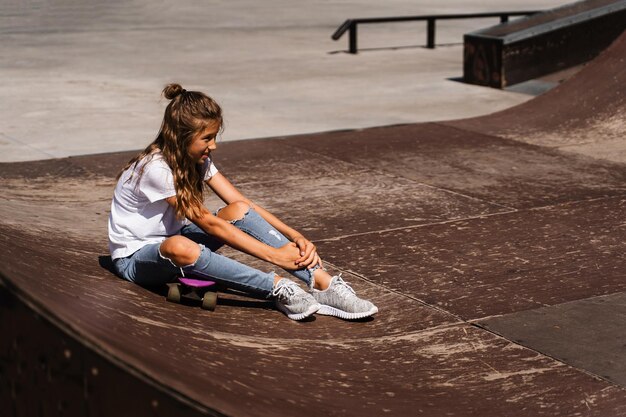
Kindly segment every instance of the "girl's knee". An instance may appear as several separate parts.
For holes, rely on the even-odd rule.
[[[249,204],[243,201],[236,201],[229,204],[225,207],[220,210],[217,215],[221,218],[228,221],[234,221],[242,219],[251,208]]]
[[[169,259],[178,266],[184,266],[192,264],[197,260],[200,255],[200,246],[189,239],[182,236],[173,236],[163,241],[159,249],[161,256],[165,257]]]

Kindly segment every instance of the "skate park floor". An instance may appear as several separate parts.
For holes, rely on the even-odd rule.
[[[31,160],[138,149],[151,140],[161,122],[164,102],[159,93],[168,82],[180,82],[185,88],[205,91],[224,107],[226,125],[222,141],[257,138],[461,118],[490,113],[528,100],[532,95],[468,85],[454,81],[462,76],[463,34],[498,23],[498,18],[437,22],[437,49],[426,49],[426,23],[363,26],[359,32],[360,54],[349,55],[347,35],[335,42],[330,37],[346,19],[360,17],[518,10],[539,10],[562,5],[565,0],[499,1],[453,0],[448,2],[392,0],[382,3],[370,0],[340,1],[314,0],[295,3],[286,0],[221,2],[139,0],[98,3],[75,0],[41,0],[34,2],[3,2],[0,6],[0,79],[5,80],[0,85],[0,162]]]
[[[607,51],[549,92],[494,113],[463,114],[424,122],[409,120],[379,122],[382,126],[347,126],[335,131],[308,130],[300,126],[269,138],[220,141],[214,157],[217,165],[245,194],[314,241],[330,272],[339,273],[364,297],[372,300],[381,310],[373,319],[350,322],[320,315],[303,322],[289,321],[267,301],[224,290],[215,312],[165,301],[164,288],[145,289],[119,279],[110,272],[105,228],[116,173],[140,146],[74,155],[70,145],[62,151],[74,156],[0,163],[0,330],[5,337],[0,345],[0,400],[16,417],[51,410],[69,415],[187,415],[243,416],[308,415],[351,416],[626,416],[626,250],[626,144],[623,139],[626,116],[626,38],[623,34]],[[272,266],[227,248],[222,253],[256,267],[272,271]],[[220,202],[210,194],[206,205],[215,209]],[[103,123],[89,135],[103,131]]]
[[[117,411],[125,394],[110,387],[131,376],[143,388],[131,400],[135,415],[176,410],[177,415],[269,416],[274,415],[395,415],[618,416],[626,414],[625,323],[625,250],[626,165],[619,155],[625,144],[609,134],[624,120],[624,54],[626,39],[623,35],[611,48],[560,86],[515,108],[477,118],[221,143],[214,157],[218,166],[248,196],[314,240],[330,272],[339,273],[361,294],[381,309],[373,319],[351,322],[325,316],[294,323],[275,310],[270,302],[225,291],[212,314],[195,306],[167,303],[162,289],[144,289],[120,279],[107,270],[106,219],[116,172],[135,152],[120,152],[0,165],[3,194],[0,229],[0,269],[3,291],[2,332],[13,335],[3,346],[2,371],[12,383],[11,394],[36,390],[33,399],[64,396],[66,411],[88,408],[95,414]],[[18,325],[27,314],[50,324],[43,333]],[[258,268],[271,269],[269,265],[227,248],[224,253]],[[38,358],[43,370],[26,372],[25,350]],[[37,341],[53,328],[64,333],[58,343]],[[597,157],[597,148],[613,148],[612,159]],[[206,201],[210,208],[219,204],[214,195]],[[9,402],[6,387],[0,397]],[[519,136],[521,123],[528,135]],[[37,407],[31,400],[24,407]]]

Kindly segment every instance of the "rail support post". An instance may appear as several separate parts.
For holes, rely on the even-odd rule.
[[[352,54],[357,54],[357,25],[354,21],[350,23],[349,30],[349,52]]]
[[[427,21],[427,48],[432,49],[436,48],[435,47],[435,24],[436,20],[433,18],[428,18]]]
[[[503,23],[507,23],[509,20],[509,16],[507,15],[501,15],[500,18],[500,22]]]

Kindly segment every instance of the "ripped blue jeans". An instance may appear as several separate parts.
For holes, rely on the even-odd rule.
[[[201,249],[199,257],[194,264],[182,267],[178,267],[169,260],[161,255],[159,249],[160,243],[146,245],[128,257],[115,259],[114,264],[117,273],[123,278],[143,286],[150,286],[161,285],[172,282],[181,275],[192,276],[197,279],[203,279],[215,281],[227,287],[268,297],[272,291],[275,273],[271,272],[266,273],[214,252],[221,247],[224,243],[203,231],[193,223],[182,227],[180,234],[199,244]],[[266,221],[251,207],[242,219],[230,222],[236,227],[260,241],[270,246],[277,248],[284,246],[290,241]],[[308,287],[312,287],[315,267],[311,269],[301,269],[288,272],[306,283]]]

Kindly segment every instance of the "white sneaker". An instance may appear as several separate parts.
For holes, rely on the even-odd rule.
[[[372,316],[378,312],[378,308],[369,301],[361,299],[357,297],[354,290],[340,276],[334,276],[328,288],[322,291],[314,289],[312,291],[313,297],[321,304],[321,308],[317,312],[318,314],[335,316],[344,319],[358,319]]]
[[[301,320],[312,315],[319,310],[321,306],[312,295],[306,292],[294,282],[283,277],[274,287],[271,294],[275,299],[275,303],[277,308],[291,319],[296,320]]]

